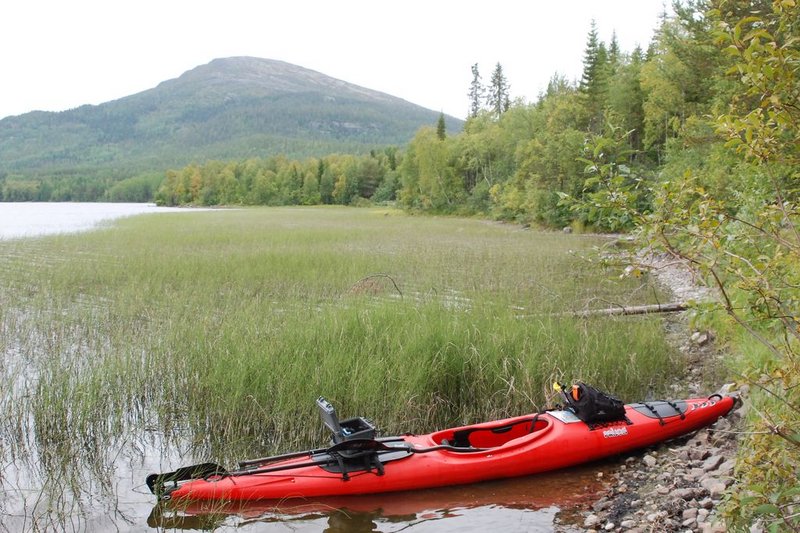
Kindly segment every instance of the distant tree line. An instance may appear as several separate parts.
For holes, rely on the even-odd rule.
[[[630,151],[627,163],[640,175],[652,175],[662,165],[668,141],[676,136],[689,113],[710,93],[691,84],[705,83],[707,77],[682,75],[693,67],[674,57],[684,19],[665,20],[646,53],[638,48],[629,53],[622,52],[614,36],[608,44],[599,40],[594,22],[588,32],[581,79],[575,83],[555,74],[545,91],[532,103],[511,99],[510,86],[501,64],[497,62],[487,85],[483,84],[478,65],[472,65],[472,81],[468,90],[469,101],[468,118],[464,131],[448,136],[441,118],[436,125],[421,128],[403,151],[393,148],[366,156],[335,155],[298,161],[280,157],[227,163],[217,161],[169,172],[155,199],[163,204],[341,204],[394,201],[405,209],[439,213],[479,214],[501,219],[555,226],[579,222],[601,229],[620,229],[592,212],[578,212],[563,202],[563,194],[580,197],[587,195],[584,157],[590,136],[605,136],[613,128],[631,131],[624,148]],[[714,54],[707,52],[705,57],[687,57],[698,64]]]
[[[164,180],[164,172],[150,172],[123,179],[116,179],[110,174],[101,175],[90,173],[78,175],[35,177],[16,177],[0,173],[0,201],[11,202],[93,202],[99,201],[144,203],[153,201],[156,192]]]

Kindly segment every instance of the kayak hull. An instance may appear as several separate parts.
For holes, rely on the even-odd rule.
[[[474,483],[487,480],[529,475],[563,468],[642,448],[692,432],[711,424],[732,410],[734,398],[714,396],[680,401],[626,405],[626,419],[592,426],[579,420],[569,411],[552,411],[443,430],[423,435],[407,435],[393,439],[390,445],[418,450],[435,449],[422,453],[411,453],[385,463],[379,468],[366,467],[359,471],[350,471],[344,475],[335,469],[309,463],[309,455],[269,463],[265,472],[255,473],[239,472],[235,475],[216,475],[186,482],[168,492],[168,498],[174,501],[246,501],[370,494]]]

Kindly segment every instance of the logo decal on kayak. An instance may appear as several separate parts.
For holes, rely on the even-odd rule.
[[[628,435],[627,427],[623,427],[613,428],[607,429],[603,431],[604,438],[611,438],[623,436]]]

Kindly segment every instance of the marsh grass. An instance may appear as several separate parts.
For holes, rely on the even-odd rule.
[[[0,242],[0,281],[3,382],[1,451],[29,449],[54,473],[69,467],[71,476],[113,475],[113,449],[129,442],[119,435],[154,434],[164,446],[179,446],[192,456],[223,461],[325,442],[313,401],[322,394],[335,403],[341,416],[366,415],[386,433],[429,431],[442,426],[529,412],[546,406],[551,380],[584,379],[632,401],[661,388],[674,366],[658,318],[574,319],[558,313],[616,302],[629,304],[646,302],[653,294],[579,258],[599,242],[593,237],[535,232],[478,220],[408,217],[392,210],[275,208],[151,215],[122,220],[114,227],[83,234]]]

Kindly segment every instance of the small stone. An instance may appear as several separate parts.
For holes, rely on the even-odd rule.
[[[635,520],[629,519],[628,520],[624,520],[620,523],[620,527],[624,528],[625,529],[631,529],[636,526],[637,522]]]
[[[600,519],[597,515],[593,514],[589,514],[591,515],[587,516],[584,522],[584,527],[588,528],[592,528],[596,526],[600,523]]]
[[[612,503],[607,497],[604,497],[599,500],[595,502],[592,508],[595,512],[601,512],[606,510],[611,507]]]
[[[685,520],[681,523],[682,527],[688,528],[692,528],[696,523],[696,519],[694,518],[690,518]]]
[[[701,468],[692,468],[687,474],[686,478],[693,480],[697,480],[706,472]]]
[[[651,468],[655,466],[657,463],[657,459],[654,457],[650,455],[645,455],[643,458],[643,462],[644,462],[646,466]]]
[[[731,425],[730,421],[726,418],[721,418],[714,424],[713,428],[716,430],[721,431],[725,431],[730,430],[731,426]]]
[[[725,491],[726,487],[725,483],[718,480],[714,478],[706,478],[701,481],[701,486],[709,491],[711,498],[720,497]]]
[[[718,473],[723,476],[728,476],[732,475],[735,467],[736,461],[733,459],[729,459],[721,464],[718,469]]]
[[[705,521],[708,516],[709,516],[710,512],[706,509],[698,509],[697,518],[698,522]]]
[[[676,497],[685,500],[689,500],[695,497],[695,489],[691,488],[681,488],[673,490],[672,494]]]
[[[716,469],[723,463],[724,459],[722,456],[717,455],[713,455],[704,460],[702,468],[704,472],[708,472]]]
[[[608,522],[604,527],[605,531],[611,531],[615,529],[616,528],[616,524],[612,522]]]
[[[691,336],[690,340],[697,346],[703,346],[707,344],[710,340],[710,336],[707,332],[703,332],[695,331]]]
[[[698,513],[698,509],[694,508],[687,508],[689,509],[685,509],[682,513],[682,517],[684,520],[689,519],[695,520],[697,517]]]
[[[655,491],[656,489],[656,493],[662,495],[666,495],[670,493],[670,489],[666,487],[659,485],[657,485]]]
[[[696,461],[702,461],[711,455],[710,451],[701,444],[697,447],[690,449],[689,453],[691,460]]]
[[[706,509],[712,509],[714,504],[712,499],[708,497],[706,497],[698,502],[698,506],[701,508]]]

